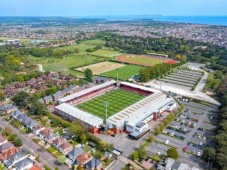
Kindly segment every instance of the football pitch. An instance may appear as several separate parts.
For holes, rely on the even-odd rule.
[[[76,107],[87,112],[97,116],[103,119],[105,119],[105,112],[104,101],[108,101],[109,102],[108,109],[108,117],[109,117],[120,111],[133,104],[146,97],[137,93],[136,93],[121,89],[116,89],[97,97],[92,99],[78,105]]]
[[[101,75],[106,77],[115,78],[116,80],[117,76],[117,71],[118,73],[118,79],[124,81],[129,79],[130,77],[138,75],[140,70],[143,67],[132,65],[126,65],[126,66],[118,68],[119,69],[112,70],[101,74]]]

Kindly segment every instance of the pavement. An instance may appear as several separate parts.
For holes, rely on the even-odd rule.
[[[23,144],[23,147],[27,149],[33,156],[37,156],[38,154],[40,155],[40,159],[43,164],[46,164],[53,169],[56,167],[57,167],[62,170],[69,170],[69,168],[64,165],[59,165],[57,162],[55,157],[40,146],[32,140],[28,138],[29,137],[24,134],[23,134],[17,129],[9,123],[3,120],[1,116],[0,119],[0,126],[3,128],[8,127],[13,131],[11,132],[15,134],[22,140]]]

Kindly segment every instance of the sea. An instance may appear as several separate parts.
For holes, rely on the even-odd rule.
[[[152,20],[159,21],[175,22],[180,23],[188,23],[203,24],[212,25],[227,26],[227,16],[154,16],[150,18],[154,19]]]

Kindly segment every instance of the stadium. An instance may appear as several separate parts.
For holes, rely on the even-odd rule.
[[[157,90],[127,82],[118,82],[114,80],[111,80],[104,83],[100,84],[94,86],[77,92],[73,94],[67,96],[58,100],[59,105],[55,107],[55,113],[65,119],[72,121],[76,120],[79,123],[92,133],[96,133],[100,131],[101,127],[110,129],[116,133],[120,132],[125,131],[135,137],[148,130],[148,122],[152,120],[157,118],[162,112],[167,111],[172,111],[176,106],[175,101],[171,98],[169,98],[164,94]],[[103,105],[105,101],[108,105]]]

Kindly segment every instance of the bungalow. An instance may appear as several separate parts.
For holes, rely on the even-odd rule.
[[[0,155],[0,162],[4,163],[5,162],[7,161],[9,157],[17,153],[18,153],[18,149],[14,146],[12,147],[7,150],[3,151]]]
[[[44,140],[45,142],[50,143],[57,137],[59,136],[51,130],[47,129],[43,129],[45,130],[40,131],[39,135],[40,139]]]
[[[73,149],[73,146],[67,141],[66,141],[63,143],[58,147],[60,152],[64,154],[66,154]]]
[[[85,164],[85,168],[88,170],[101,170],[102,168],[102,162],[98,159],[94,158],[92,159],[88,162]]]
[[[27,170],[33,167],[34,163],[30,158],[26,158],[16,163],[15,164],[14,166],[15,170]]]
[[[12,113],[12,112],[17,110],[17,107],[12,105],[5,104],[1,106],[0,109],[1,112],[4,112],[8,114]]]
[[[68,156],[70,160],[75,161],[77,156],[85,152],[84,151],[81,147],[76,147],[72,149],[68,154]]]
[[[19,120],[19,117],[24,114],[20,111],[18,110],[16,110],[12,113],[12,117],[17,120]]]
[[[91,158],[93,158],[91,154],[87,153],[83,153],[79,155],[76,157],[76,160],[77,164],[85,165],[87,163],[91,160],[93,159]]]
[[[64,143],[65,143],[65,140],[63,138],[59,137],[55,138],[52,142],[52,145],[57,149],[59,149],[59,146]]]
[[[53,101],[53,99],[51,95],[47,96],[46,96],[43,98],[46,104],[48,104]]]
[[[2,145],[7,142],[7,139],[3,136],[0,134],[0,145]]]
[[[32,129],[33,133],[38,136],[41,131],[45,129],[46,128],[42,126],[38,124],[32,127]]]
[[[2,143],[4,144],[0,145],[0,153],[2,153],[7,150],[14,146],[11,142],[5,142],[7,143]]]

